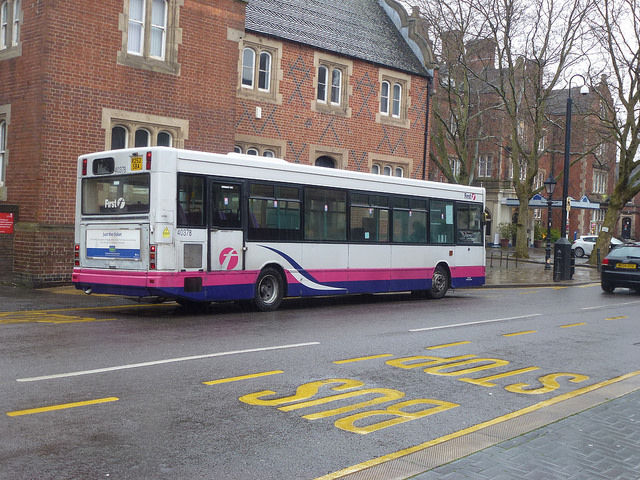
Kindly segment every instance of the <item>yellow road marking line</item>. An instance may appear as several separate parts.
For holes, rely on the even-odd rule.
[[[481,423],[427,442],[364,462],[318,478],[315,480],[333,480],[352,473],[358,472],[377,465],[385,463],[448,441],[501,423],[561,402],[615,383],[640,375],[640,370],[575,390],[552,398],[499,417]]]
[[[174,306],[174,304],[169,304],[153,303],[151,304],[135,304],[123,305],[107,306],[85,307],[72,307],[56,309],[33,310],[23,311],[0,312],[0,317],[5,316],[13,315],[36,314],[49,313],[53,312],[76,311],[94,310],[117,309],[124,309],[140,307],[167,306]]]
[[[120,399],[116,397],[108,397],[106,398],[98,399],[86,401],[63,404],[17,411],[7,412],[6,415],[11,416],[19,416],[40,413],[58,410],[73,408],[83,406],[92,405],[116,401]]]
[[[578,326],[582,326],[587,324],[586,322],[582,322],[582,323],[569,324],[565,325],[561,325],[560,328],[568,328]]]
[[[608,321],[612,320],[625,319],[630,317],[626,316],[618,316],[616,317],[612,317],[604,319]]]
[[[531,330],[529,331],[525,331],[506,334],[501,335],[505,337],[510,337],[515,336],[528,334],[533,333],[537,333],[537,331],[535,330]]]
[[[458,342],[452,343],[439,345],[428,347],[425,348],[428,350],[434,350],[442,348],[467,344],[468,344],[472,343],[469,341],[460,341],[462,342]]]
[[[591,284],[579,285],[577,286],[580,288],[585,288],[597,286],[600,286],[600,283],[589,283]]]
[[[332,363],[337,364],[343,364],[361,361],[365,361],[368,360],[388,357],[392,357],[394,355],[392,354],[378,354],[380,355],[375,355],[355,358],[336,361],[332,362]]]
[[[208,385],[212,385],[232,382],[261,377],[280,374],[285,372],[281,370],[273,370],[275,371],[259,372],[261,373],[250,374],[239,376],[220,379],[211,381],[203,382],[203,384]]]

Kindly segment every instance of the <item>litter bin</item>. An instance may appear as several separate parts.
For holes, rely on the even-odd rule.
[[[562,237],[556,241],[554,245],[554,266],[553,275],[554,281],[569,280],[573,277],[572,265],[574,262],[570,243],[566,238]]]

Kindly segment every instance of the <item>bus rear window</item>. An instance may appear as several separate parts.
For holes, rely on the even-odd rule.
[[[130,175],[84,178],[82,182],[82,215],[113,215],[149,212],[150,192],[150,174],[138,174]]]

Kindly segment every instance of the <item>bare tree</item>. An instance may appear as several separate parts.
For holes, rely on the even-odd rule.
[[[463,88],[457,86],[464,98],[453,96],[449,106],[450,112],[459,113],[457,129],[446,129],[446,118],[438,118],[438,113],[433,113],[456,151],[467,155],[466,164],[470,169],[475,165],[478,142],[489,139],[499,144],[512,164],[512,182],[521,207],[519,211],[516,250],[520,256],[528,257],[527,227],[529,220],[528,202],[536,191],[534,187],[539,161],[544,152],[540,147],[547,118],[547,104],[554,94],[553,90],[565,82],[564,75],[579,59],[576,46],[582,35],[582,26],[591,0],[453,0],[449,3],[438,0],[420,0],[420,7],[429,23],[440,25],[433,32],[443,31],[457,25],[466,41],[490,41],[495,48],[495,56],[487,57],[480,55],[459,55],[455,76],[463,79]],[[489,113],[498,119],[501,127],[493,134],[486,132],[481,121]],[[491,100],[472,109],[475,91]],[[436,137],[441,133],[436,126],[434,132]],[[483,85],[472,89],[466,85]],[[434,145],[444,140],[435,138]],[[469,128],[475,120],[475,128]],[[469,107],[463,102],[467,98]]]
[[[590,30],[601,53],[600,58],[591,54],[590,73],[591,78],[605,78],[614,100],[612,103],[602,102],[600,118],[618,145],[618,165],[619,175],[610,198],[602,229],[589,262],[596,263],[595,250],[606,251],[622,210],[627,203],[640,193],[640,5],[637,0],[602,0],[594,4],[594,13],[590,18]]]

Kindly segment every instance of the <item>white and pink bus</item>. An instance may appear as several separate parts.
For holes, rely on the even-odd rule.
[[[296,164],[277,159],[236,154],[215,154],[160,147],[113,150],[79,157],[73,281],[76,287],[87,292],[172,299],[182,304],[251,299],[263,312],[276,309],[284,297],[315,296],[408,291],[425,292],[432,298],[444,297],[448,289],[483,285],[485,280],[485,259],[483,221],[485,190],[478,188]]]

